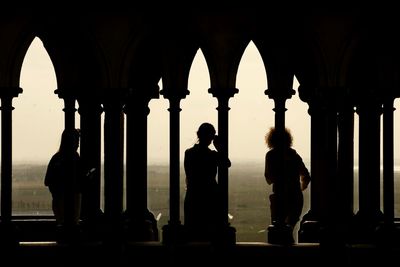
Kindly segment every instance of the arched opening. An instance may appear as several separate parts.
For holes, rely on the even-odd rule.
[[[218,135],[218,112],[216,109],[218,105],[217,99],[211,95],[208,91],[210,87],[210,79],[208,67],[203,52],[199,48],[193,60],[189,74],[188,83],[188,89],[191,93],[182,100],[181,124],[180,161],[181,170],[180,177],[181,177],[180,181],[181,187],[180,191],[181,195],[180,201],[181,213],[181,220],[184,224],[184,201],[186,193],[186,174],[184,168],[184,162],[185,150],[194,146],[197,142],[197,131],[200,125],[205,122],[211,123],[216,129]],[[209,149],[215,149],[212,143]]]
[[[267,147],[264,142],[264,136],[269,127],[274,125],[273,101],[264,94],[266,87],[266,77],[264,65],[261,57],[254,43],[250,42],[243,55],[238,70],[236,86],[240,92],[230,100],[229,127],[229,152],[232,163],[230,170],[229,190],[230,194],[229,210],[232,219],[231,223],[236,229],[236,237],[237,241],[242,242],[251,241],[262,242],[266,242],[266,229],[270,222],[268,195],[270,189],[264,179],[264,160]]]
[[[232,214],[232,223],[237,231],[237,241],[248,241],[265,242],[267,238],[265,230],[271,222],[269,202],[269,195],[272,189],[266,182],[264,176],[264,158],[268,148],[264,141],[264,137],[269,128],[274,126],[275,114],[273,110],[274,102],[265,95],[266,84],[266,77],[262,59],[255,45],[251,42],[246,49],[241,61],[238,72],[237,81],[238,95],[231,100],[230,123],[230,155],[232,162],[232,166],[230,170],[230,210]],[[310,170],[310,120],[307,103],[301,101],[297,92],[299,86],[298,79],[294,79],[293,88],[296,92],[294,96],[286,101],[285,126],[290,129],[294,137],[293,146],[302,157],[308,169]],[[304,195],[303,216],[309,209],[309,190],[305,190]]]
[[[51,60],[39,38],[35,38],[32,42],[25,56],[22,66],[20,78],[20,85],[23,89],[23,93],[14,99],[13,124],[13,168],[12,215],[52,215],[51,202],[51,196],[48,189],[44,184],[44,178],[48,163],[51,157],[58,149],[62,132],[64,128],[64,103],[54,92],[57,87],[55,72]],[[76,113],[76,124],[79,128],[79,117]]]
[[[153,213],[157,220],[158,228],[161,233],[161,226],[168,224],[169,214],[169,133],[169,111],[168,113],[169,101],[161,96],[159,99],[152,99],[149,103],[150,112],[148,116],[148,169],[148,209]],[[158,85],[161,90],[162,88],[162,81],[160,78]]]

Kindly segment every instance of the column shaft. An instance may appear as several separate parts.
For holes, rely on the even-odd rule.
[[[394,189],[395,191],[394,182],[394,121],[394,114],[393,99],[385,101],[383,108],[383,171],[383,206],[385,221],[388,224],[392,224],[395,216],[394,211]]]
[[[228,158],[229,153],[228,152],[229,136],[228,132],[229,126],[229,109],[228,102],[229,98],[221,97],[218,100],[218,135],[220,136],[221,144],[221,148],[219,152],[223,158]],[[218,182],[220,190],[220,194],[222,204],[221,215],[221,221],[223,225],[228,225],[229,199],[229,167],[224,164],[218,168]]]
[[[2,103],[1,110],[1,145],[2,143],[1,150],[1,213],[2,223],[6,223],[11,222],[12,210],[12,110],[13,110],[11,97],[2,97],[1,102]]]
[[[104,211],[107,218],[111,220],[119,220],[123,209],[123,129],[124,119],[122,111],[122,106],[119,100],[109,99],[104,105],[105,110],[104,133]]]
[[[91,219],[97,217],[101,211],[100,201],[101,197],[101,118],[102,108],[99,103],[97,104],[92,104],[85,101],[81,101],[79,107],[81,136],[80,153],[86,172],[95,167],[95,170],[90,179],[85,187],[85,191],[82,197],[82,206],[81,215],[82,219]]]
[[[180,113],[180,98],[169,98],[170,106],[169,110],[170,114],[170,224],[174,225],[178,225],[181,223],[180,220]]]
[[[359,213],[361,217],[376,220],[380,213],[380,133],[380,124],[381,104],[370,101],[371,102],[362,103],[358,109],[359,119]]]
[[[340,111],[338,117],[338,130],[339,134],[338,153],[338,185],[339,189],[338,193],[340,196],[337,200],[337,204],[340,217],[349,219],[353,214],[354,204],[353,206],[354,176],[354,110],[351,105]]]
[[[127,211],[137,220],[144,221],[145,219],[147,208],[147,117],[149,110],[145,101],[137,101],[134,103],[129,103],[126,112],[127,116],[126,143],[126,155],[127,159],[126,172],[126,184],[127,206]]]

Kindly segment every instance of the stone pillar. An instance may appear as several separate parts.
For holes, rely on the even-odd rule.
[[[12,99],[22,93],[22,89],[18,87],[10,87],[6,88],[0,88],[1,108],[1,213],[0,236],[0,243],[16,242],[15,230],[11,223],[12,213],[12,110],[14,109],[12,106]]]
[[[339,110],[338,117],[338,132],[339,136],[338,149],[338,172],[337,181],[339,198],[337,199],[338,215],[342,220],[347,222],[346,225],[351,219],[354,212],[353,198],[354,184],[354,106],[347,104]]]
[[[304,216],[301,222],[299,234],[299,242],[322,242],[322,240],[330,239],[334,238],[336,229],[337,195],[338,191],[337,172],[337,140],[338,122],[335,90],[323,89],[313,95],[309,103],[309,112],[311,116],[311,174],[312,180],[310,185],[311,197],[310,209]]]
[[[90,179],[85,182],[82,198],[81,218],[83,223],[89,227],[99,219],[99,217],[102,213],[100,202],[101,198],[101,115],[103,109],[99,101],[94,95],[92,99],[80,98],[79,100],[80,127],[81,132],[80,153],[81,159],[86,172],[94,168],[94,172],[90,175]]]
[[[239,90],[236,88],[210,88],[208,92],[218,99],[218,105],[217,109],[218,113],[218,134],[220,138],[221,142],[221,148],[219,151],[223,158],[229,158],[228,148],[229,128],[229,99],[235,95]],[[236,229],[231,226],[228,220],[229,204],[229,167],[224,165],[218,168],[218,182],[220,190],[222,206],[221,213],[221,218],[218,219],[221,221],[221,229],[219,233],[221,235],[217,239],[221,242],[229,244],[233,244],[236,243]]]
[[[149,101],[153,98],[158,98],[159,87],[157,85],[134,89],[129,89],[128,94],[127,101],[124,108],[127,122],[126,137],[126,215],[128,219],[128,233],[127,233],[129,240],[136,241],[145,241],[158,240],[158,234],[156,222],[151,220],[151,214],[149,213],[147,199],[148,195],[147,174],[147,117],[150,111],[148,105]]]
[[[120,235],[123,206],[123,138],[124,118],[122,110],[122,97],[125,92],[121,89],[108,89],[109,91],[105,93],[104,106],[105,117],[104,120],[104,213],[107,224],[107,230],[106,239],[116,240],[122,237]]]
[[[373,99],[366,99],[357,106],[357,112],[359,116],[359,210],[356,215],[356,226],[355,233],[358,234],[356,238],[365,241],[371,241],[372,235],[378,223],[383,217],[380,208],[380,116],[382,112],[382,104]]]
[[[170,211],[168,225],[163,226],[163,243],[178,243],[184,241],[183,225],[181,224],[180,217],[180,110],[181,112],[180,103],[181,99],[185,98],[189,93],[187,89],[174,91],[170,89],[162,89],[161,94],[169,100],[170,106],[169,108],[170,116],[170,182],[169,186],[170,192]]]
[[[394,114],[393,99],[389,99],[384,102],[383,109],[383,207],[385,223],[389,225],[394,223],[394,182],[394,124]]]
[[[393,106],[394,98],[386,98],[383,104],[383,222],[377,229],[377,241],[386,246],[391,245],[398,241],[396,237],[399,235],[399,228],[395,226],[394,220],[395,218],[395,202],[394,169],[394,113],[395,108]]]

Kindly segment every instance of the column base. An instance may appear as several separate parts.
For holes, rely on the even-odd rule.
[[[18,245],[19,243],[18,229],[17,228],[13,223],[9,222],[0,222],[0,247],[13,247]]]
[[[159,235],[157,227],[157,222],[153,222],[148,220],[144,220],[142,221],[131,221],[125,224],[124,228],[124,235],[127,241],[137,242],[148,241],[158,241],[159,239]]]
[[[400,242],[400,224],[399,222],[397,222],[392,223],[382,223],[376,228],[375,235],[375,240],[377,244],[377,245],[385,247],[399,246]]]
[[[353,217],[352,232],[352,243],[375,243],[377,236],[377,229],[382,225],[383,219],[383,215],[380,211],[375,213],[369,212],[359,212]]]
[[[229,246],[237,244],[236,243],[236,229],[228,224],[229,225],[224,226],[218,230],[215,236],[215,238],[212,242],[217,245]]]
[[[84,241],[82,230],[80,226],[81,225],[71,225],[67,226],[63,225],[57,225],[56,228],[56,239],[57,243],[62,244],[73,244],[80,243]]]
[[[293,233],[293,229],[290,225],[282,224],[272,224],[268,226],[267,237],[267,242],[271,244],[289,245],[294,243]]]
[[[303,221],[300,227],[299,234],[299,243],[319,243],[325,246],[341,246],[352,242],[352,233],[350,223],[346,221],[338,222],[334,224],[323,223],[319,221]]]
[[[177,244],[183,244],[187,242],[187,236],[185,227],[179,223],[180,224],[176,224],[170,223],[168,224],[163,226],[162,229],[162,243],[166,245]]]
[[[195,227],[189,227],[185,226],[186,240],[189,242],[202,242],[211,243],[217,245],[231,245],[236,244],[236,229],[228,225],[219,227],[214,230],[210,230],[205,227],[199,225]]]
[[[319,243],[320,241],[320,230],[321,226],[319,221],[313,220],[307,220],[301,222],[299,231],[298,236],[298,242],[301,243]]]
[[[102,241],[102,238],[105,232],[106,227],[107,227],[104,212],[100,212],[87,217],[81,220],[80,224],[82,232],[82,238],[84,242],[97,242]]]

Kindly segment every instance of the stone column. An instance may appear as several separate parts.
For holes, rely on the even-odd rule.
[[[394,98],[387,98],[383,103],[383,221],[376,230],[378,241],[387,246],[390,245],[395,244],[400,229],[396,227],[394,222],[395,216],[395,202],[394,169],[394,113],[395,108],[393,106]]]
[[[178,243],[184,241],[183,230],[183,226],[180,220],[180,110],[181,112],[180,103],[181,99],[185,98],[190,93],[186,89],[174,91],[170,89],[162,89],[161,94],[169,100],[170,106],[169,108],[170,116],[170,182],[169,186],[170,192],[170,211],[168,225],[163,226],[163,243]]]
[[[128,94],[127,101],[124,108],[127,122],[126,137],[126,213],[128,220],[128,239],[134,241],[145,241],[158,240],[158,236],[157,225],[151,220],[148,208],[147,197],[148,197],[147,190],[148,190],[147,179],[147,117],[150,111],[148,106],[149,102],[152,98],[158,98],[159,87],[157,85],[134,89],[129,89]]]
[[[80,127],[81,132],[80,153],[81,159],[86,172],[94,168],[94,172],[90,175],[90,179],[85,182],[82,198],[81,218],[85,225],[87,224],[88,228],[99,219],[99,217],[102,213],[100,202],[101,198],[101,115],[103,109],[98,99],[94,95],[92,99],[80,98],[79,100]]]
[[[104,107],[105,116],[104,121],[104,213],[107,224],[107,232],[106,239],[114,240],[122,237],[120,235],[123,206],[123,138],[124,118],[122,110],[122,97],[125,92],[121,89],[108,89],[109,91],[105,92]]]
[[[347,104],[339,110],[338,117],[338,132],[339,136],[338,149],[338,171],[337,182],[339,189],[338,194],[341,196],[337,199],[338,213],[339,217],[348,222],[353,215],[353,211],[354,207],[353,203],[354,179],[354,106]]]
[[[364,99],[357,108],[357,112],[359,116],[359,210],[356,215],[356,232],[359,234],[356,238],[364,240],[372,238],[372,235],[378,223],[382,218],[382,213],[380,209],[380,116],[382,112],[382,104],[374,99]]]
[[[11,222],[12,214],[12,110],[14,109],[12,106],[12,99],[22,93],[22,89],[18,87],[9,87],[5,88],[0,88],[1,108],[1,213],[0,236],[0,243],[16,242],[15,230]]]
[[[394,124],[394,114],[395,109],[393,106],[393,99],[389,99],[384,102],[383,109],[383,207],[385,223],[389,225],[394,223],[394,182]]]
[[[217,109],[218,113],[218,134],[220,138],[221,142],[221,147],[220,152],[223,158],[229,158],[228,148],[229,128],[229,99],[235,95],[239,90],[236,88],[210,88],[208,92],[218,99],[218,105]],[[217,237],[221,242],[230,244],[234,244],[236,241],[236,229],[231,226],[228,220],[229,204],[229,166],[222,166],[218,168],[218,182],[220,190],[222,206],[220,218],[221,224],[220,237]]]
[[[336,94],[334,89],[324,88],[326,89],[315,90],[309,102],[309,112],[311,116],[311,174],[312,180],[310,185],[311,197],[310,209],[304,216],[301,222],[299,234],[299,242],[321,242],[325,240],[334,238],[336,227],[336,219],[338,191],[337,176],[337,141],[338,123]]]

